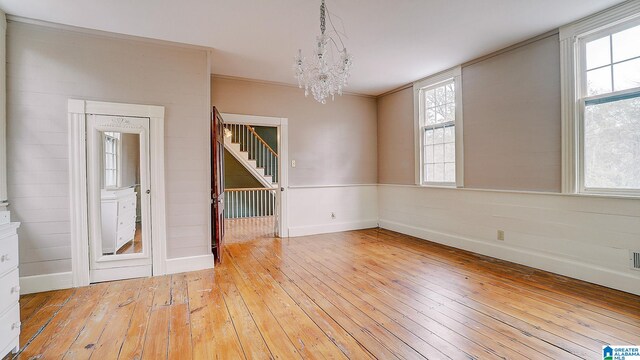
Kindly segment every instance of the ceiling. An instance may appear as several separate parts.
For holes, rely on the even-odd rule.
[[[335,24],[341,17],[348,39],[344,42],[355,59],[348,91],[356,93],[378,95],[394,88],[545,32],[621,2],[621,0],[326,0]],[[319,0],[39,0],[0,0],[0,8],[12,15],[80,27],[209,47],[214,48],[213,69],[215,74],[294,84],[293,59],[299,47],[308,55],[313,49],[316,35],[319,31]]]

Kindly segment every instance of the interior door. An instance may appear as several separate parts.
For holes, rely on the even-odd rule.
[[[222,118],[215,106],[212,111],[211,128],[211,210],[212,233],[211,237],[212,251],[217,262],[221,262],[223,254],[224,240],[224,123]]]
[[[90,282],[98,282],[148,276],[152,276],[150,196],[149,139],[150,118],[144,118],[97,115],[88,114],[87,119],[87,182],[90,267]]]

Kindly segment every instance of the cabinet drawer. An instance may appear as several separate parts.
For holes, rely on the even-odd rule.
[[[0,275],[1,275],[18,266],[18,235],[13,235],[11,236],[0,240]]]
[[[7,309],[13,305],[18,302],[20,290],[19,285],[19,274],[17,268],[0,278],[0,314],[4,313]]]
[[[134,212],[135,214],[136,208],[136,203],[135,198],[132,200],[122,200],[118,202],[118,211],[119,213]]]
[[[0,316],[0,350],[8,346],[9,342],[13,341],[19,335],[20,331],[20,318],[19,307],[17,302],[10,310]]]

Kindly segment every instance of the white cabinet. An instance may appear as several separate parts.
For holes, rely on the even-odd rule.
[[[20,292],[18,268],[19,261],[18,258],[18,237],[16,231],[19,225],[18,223],[6,223],[0,225],[0,358],[4,358],[9,352],[16,352],[19,348],[20,320],[19,296]]]
[[[114,254],[124,245],[134,239],[136,227],[136,216],[137,198],[136,193],[133,188],[123,188],[125,189],[102,190],[101,195],[102,254]]]

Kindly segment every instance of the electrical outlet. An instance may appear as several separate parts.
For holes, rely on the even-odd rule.
[[[294,168],[296,167],[296,162],[295,160],[291,160],[291,167]]]
[[[498,230],[497,233],[497,240],[502,241],[506,240],[505,239],[505,235],[504,230]]]
[[[335,212],[331,212],[330,216],[332,220],[335,220],[336,219],[336,215]]]

